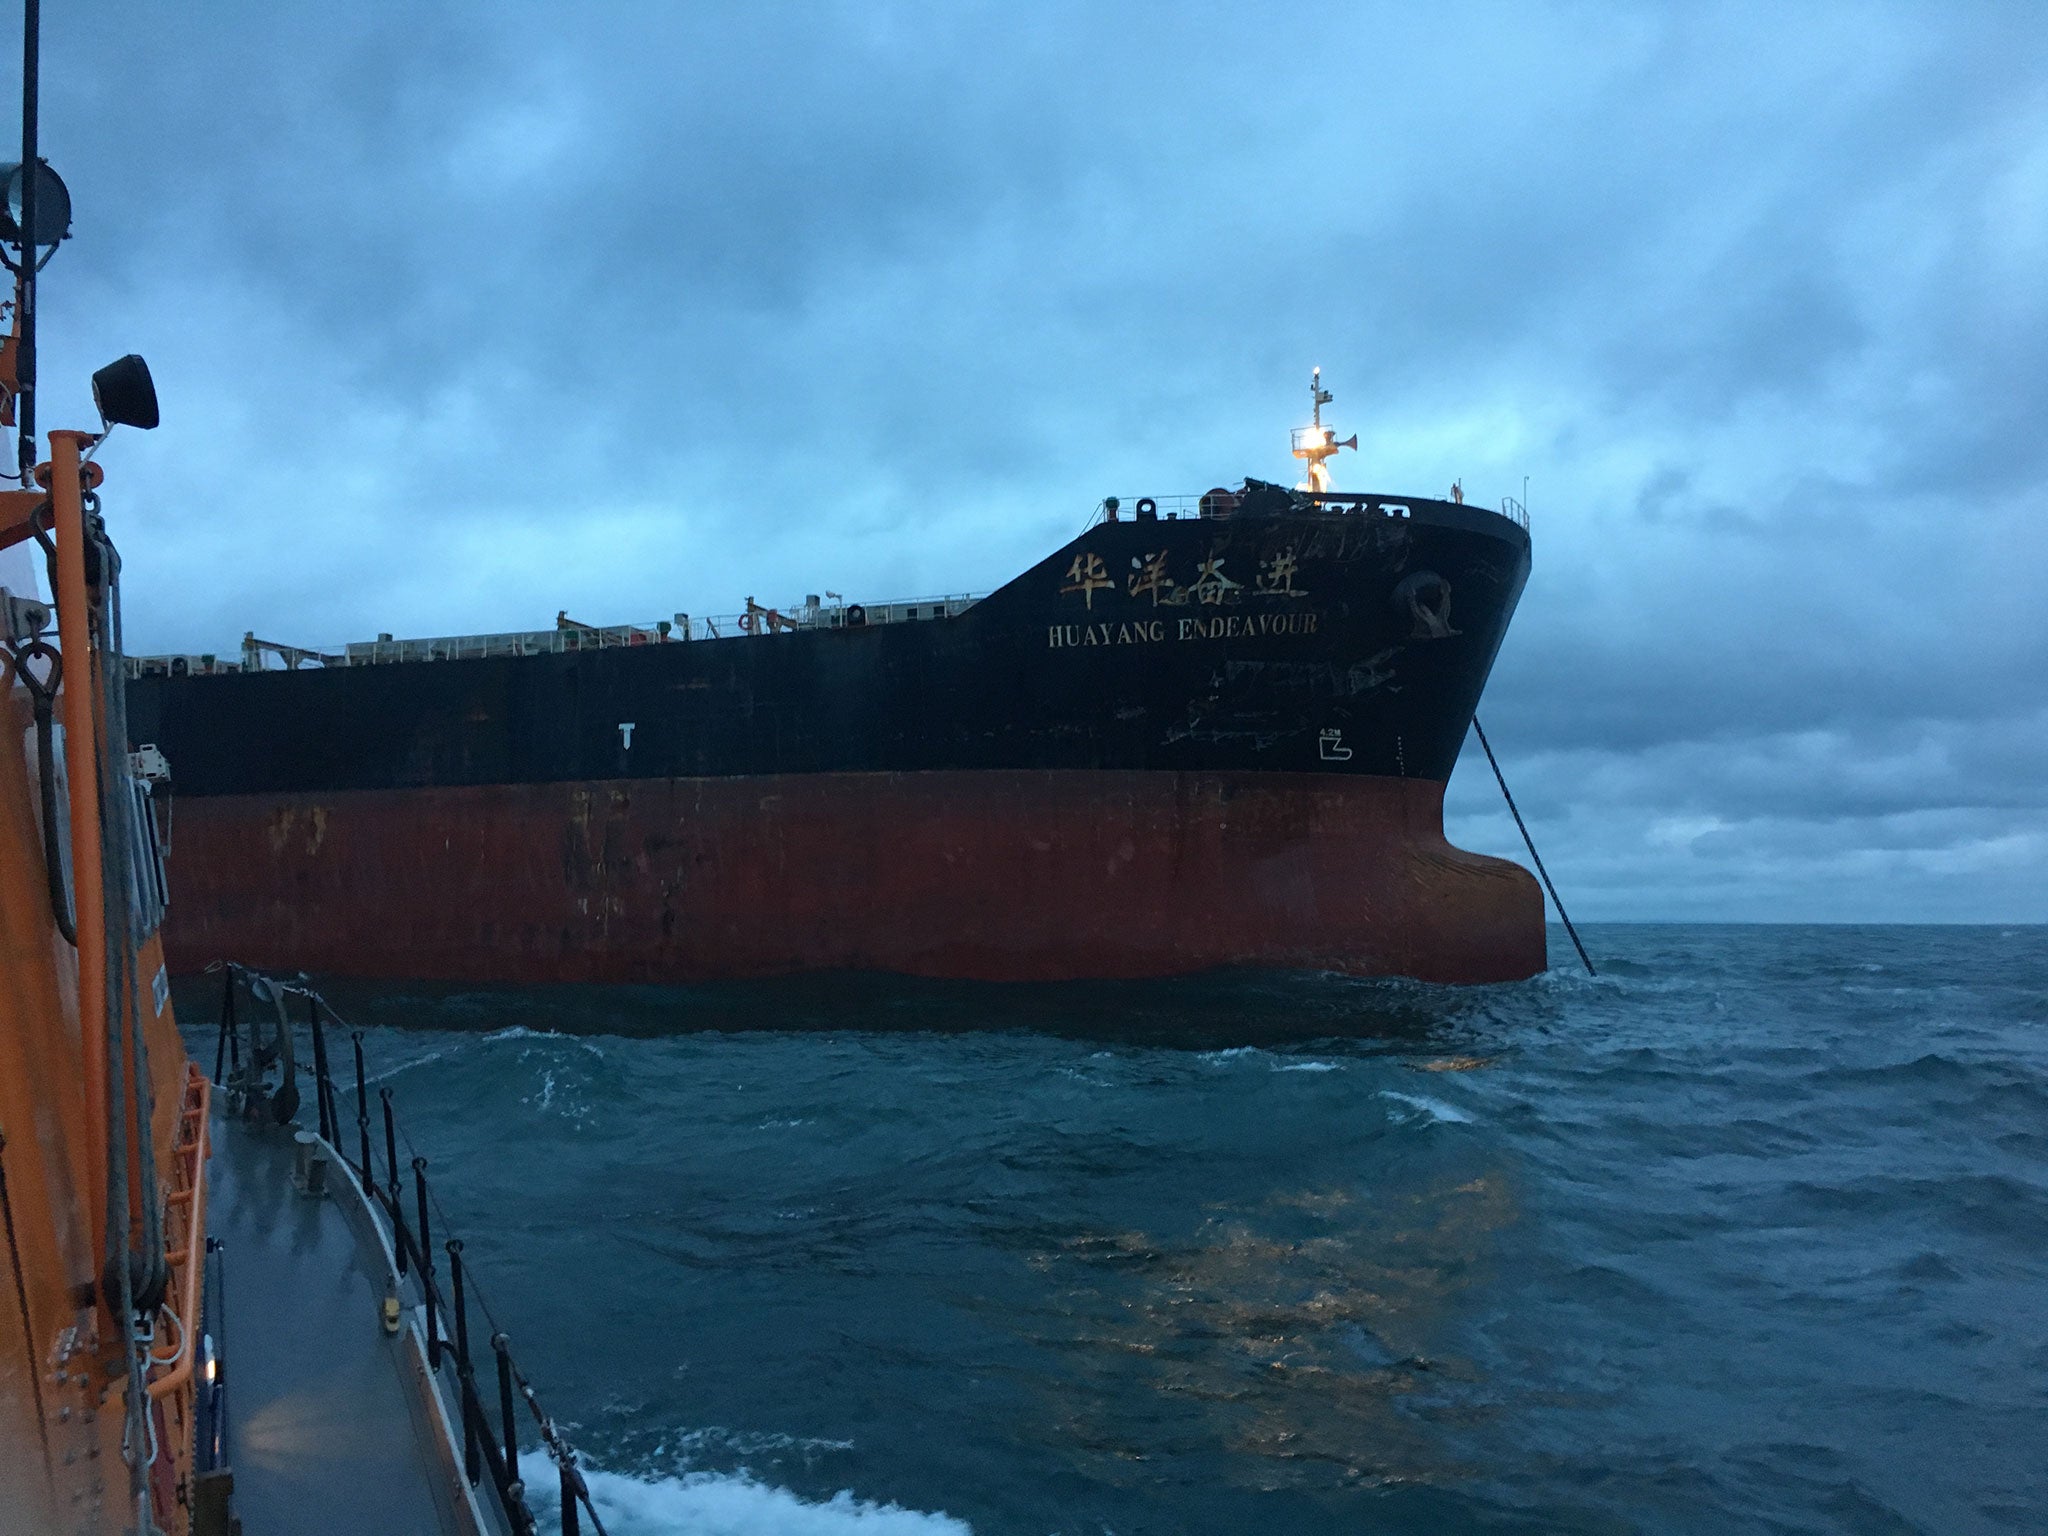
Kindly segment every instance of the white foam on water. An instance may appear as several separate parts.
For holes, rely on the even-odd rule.
[[[520,1103],[531,1107],[538,1115],[551,1115],[581,1127],[587,1121],[590,1112],[588,1106],[580,1101],[570,1090],[574,1083],[558,1084],[553,1069],[543,1069],[540,1074],[537,1092],[522,1097]]]
[[[1235,1059],[1257,1054],[1260,1048],[1252,1046],[1240,1046],[1199,1053],[1198,1059],[1209,1065],[1220,1065]]]
[[[783,1432],[739,1430],[720,1426],[710,1426],[679,1433],[675,1443],[681,1451],[692,1454],[709,1450],[730,1452],[742,1457],[795,1451],[804,1455],[807,1462],[814,1453],[854,1450],[854,1440],[798,1436]],[[667,1441],[653,1453],[656,1461],[667,1454]],[[679,1379],[688,1367],[679,1367],[676,1374]]]
[[[602,1058],[605,1053],[598,1045],[577,1035],[550,1029],[537,1029],[523,1025],[511,1025],[487,1032],[480,1037],[483,1044],[522,1041],[545,1042],[549,1044],[564,1043],[573,1045],[589,1054]]]
[[[1326,1072],[1339,1070],[1339,1064],[1330,1062],[1310,1060],[1310,1061],[1280,1063],[1274,1067],[1274,1071],[1287,1072]]]
[[[1420,1095],[1414,1095],[1391,1090],[1380,1090],[1380,1097],[1402,1103],[1421,1112],[1429,1123],[1471,1123],[1472,1116],[1439,1100]]]
[[[383,1070],[366,1075],[364,1082],[366,1086],[387,1081],[401,1074],[443,1059],[451,1053],[447,1049],[429,1052],[415,1059],[401,1062]],[[310,1060],[310,1050],[306,1059]]]
[[[927,1513],[861,1499],[845,1489],[823,1502],[808,1502],[790,1491],[757,1481],[748,1474],[687,1473],[677,1476],[644,1478],[586,1468],[584,1475],[592,1499],[611,1536],[835,1536],[973,1536],[969,1524],[942,1513]],[[559,1482],[551,1462],[541,1453],[528,1453],[521,1456],[521,1468],[542,1532],[559,1533]]]

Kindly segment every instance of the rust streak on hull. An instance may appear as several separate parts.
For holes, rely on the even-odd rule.
[[[1545,967],[1543,900],[1534,879],[1517,865],[1451,848],[1441,833],[1442,785],[1427,781],[1329,775],[1092,771],[978,771],[768,776],[211,797],[181,804],[167,939],[174,969],[188,974],[223,953],[260,965],[387,980],[681,982],[847,969],[993,981],[1162,976],[1240,964],[1475,983],[1522,979]]]

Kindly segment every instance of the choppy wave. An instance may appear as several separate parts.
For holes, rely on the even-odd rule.
[[[2037,1451],[2048,1350],[2033,1327],[2048,1281],[2048,931],[1704,928],[1593,929],[1596,978],[1563,966],[1523,985],[1454,989],[1323,976],[1239,976],[1027,989],[844,978],[708,989],[575,989],[364,999],[373,1081],[390,1087],[474,1267],[550,1409],[574,1428],[612,1531],[771,1535],[1302,1531],[2048,1531]]]
[[[1471,1115],[1438,1099],[1384,1088],[1379,1093],[1380,1098],[1398,1103],[1417,1113],[1428,1122],[1463,1124],[1472,1122]]]

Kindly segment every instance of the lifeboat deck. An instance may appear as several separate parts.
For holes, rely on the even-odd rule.
[[[233,1469],[233,1504],[248,1536],[468,1532],[478,1529],[458,1471],[435,1450],[443,1441],[427,1416],[409,1328],[387,1336],[380,1321],[389,1263],[380,1244],[350,1219],[344,1203],[358,1198],[345,1167],[329,1164],[327,1194],[311,1197],[294,1186],[294,1129],[216,1121],[211,1173],[213,1231],[224,1246],[223,1366],[228,1384],[228,1463]]]

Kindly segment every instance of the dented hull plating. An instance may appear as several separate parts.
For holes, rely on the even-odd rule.
[[[1541,895],[1519,867],[1455,851],[1442,838],[1441,795],[1530,567],[1527,533],[1504,517],[1464,506],[1414,500],[1361,508],[1101,524],[963,613],[943,619],[544,655],[138,680],[129,693],[134,738],[165,751],[177,786],[169,944],[179,970],[229,953],[255,964],[388,978],[674,981],[847,968],[995,979],[1165,975],[1224,965],[1310,967],[1458,982],[1522,978],[1544,966]]]

